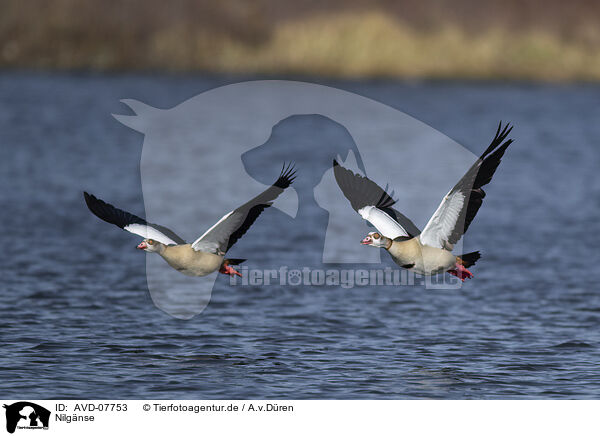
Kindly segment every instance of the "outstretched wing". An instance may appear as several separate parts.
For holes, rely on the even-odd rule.
[[[90,194],[84,191],[84,198],[87,205],[91,212],[99,218],[120,228],[132,233],[148,239],[153,239],[167,245],[172,245],[185,244],[185,241],[172,231],[166,227],[146,222],[144,219],[117,208]]]
[[[286,167],[285,163],[279,177],[273,185],[251,200],[243,205],[225,215],[214,225],[209,229],[192,244],[192,248],[197,251],[203,251],[223,255],[243,236],[258,217],[266,208],[270,207],[272,203],[294,180],[296,171],[291,164]]]
[[[467,230],[471,222],[477,213],[485,196],[485,192],[480,188],[490,182],[507,148],[513,142],[512,138],[505,141],[512,129],[508,123],[502,130],[502,123],[500,122],[497,132],[490,145],[480,157],[445,197],[425,227],[420,236],[421,243],[425,245],[452,250],[453,246]]]
[[[366,220],[376,227],[379,232],[390,239],[394,239],[398,237],[413,237],[419,234],[419,230],[410,219],[391,207],[396,203],[392,197],[393,193],[389,193],[374,182],[366,177],[357,174],[339,165],[335,159],[333,162],[334,176],[345,197],[349,200],[353,209],[360,214],[362,218]]]

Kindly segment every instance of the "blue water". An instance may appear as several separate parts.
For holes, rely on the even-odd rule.
[[[600,398],[600,294],[597,283],[600,237],[598,206],[600,198],[600,87],[592,85],[556,85],[438,82],[322,82],[381,101],[423,121],[479,154],[501,118],[514,123],[516,143],[511,147],[487,192],[488,197],[469,231],[468,249],[480,249],[485,255],[473,269],[476,277],[458,291],[435,291],[418,287],[230,287],[221,279],[205,312],[188,321],[178,320],[155,308],[146,287],[144,255],[132,249],[139,240],[92,217],[83,203],[80,191],[94,187],[102,197],[143,216],[139,167],[143,136],[113,120],[110,113],[123,113],[122,98],[136,98],[158,107],[169,108],[200,92],[238,79],[227,77],[136,75],[80,75],[7,72],[0,74],[0,131],[2,254],[0,296],[0,398],[165,398],[412,399]],[[258,226],[244,243],[251,244],[271,236],[268,226]],[[309,221],[303,233],[311,237]]]

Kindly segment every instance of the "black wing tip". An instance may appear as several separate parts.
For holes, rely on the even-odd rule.
[[[341,165],[336,159],[333,159],[333,163],[332,167],[336,181],[340,187],[341,189],[342,187],[343,181],[342,179],[345,175],[349,173],[354,176],[358,176],[355,174],[350,170]]]
[[[501,149],[507,150],[505,149],[515,141],[507,136],[512,132],[514,126],[508,121],[502,129],[502,121],[499,122],[498,130],[493,140],[485,154],[487,155],[494,151]]]
[[[365,206],[370,205],[380,208],[390,207],[397,202],[393,198],[394,192],[388,193],[389,183],[384,190],[373,181],[366,176],[355,173],[351,170],[339,165],[335,158],[333,162],[334,175],[338,186],[346,198],[350,201],[352,208],[356,211]]]
[[[510,122],[507,122],[504,127],[503,129],[502,126],[502,120],[500,120],[498,128],[498,130],[494,139],[500,142],[504,141],[509,134],[510,134],[513,129],[514,125],[513,127]]]
[[[129,213],[116,208],[112,205],[84,191],[83,193],[86,204],[92,214],[104,221],[117,226],[123,229],[127,224],[136,223],[146,223],[143,219]]]
[[[274,184],[274,186],[284,189],[288,187],[292,184],[296,177],[296,170],[294,162],[289,162],[286,167],[286,163],[284,161],[281,172],[278,178]]]
[[[340,172],[340,170],[344,170],[341,173],[346,172],[353,176],[357,177],[366,178],[366,177],[356,173],[340,164],[336,159],[333,159],[333,164],[332,168],[334,169],[334,173],[337,179],[337,177]]]
[[[509,122],[506,122],[503,129],[502,130],[501,135],[504,136],[508,135],[512,130],[514,126]],[[500,120],[499,123],[499,128],[503,127],[502,126],[502,120]]]
[[[502,120],[500,120],[496,133],[493,139],[488,147],[480,157],[480,160],[482,160],[499,148],[502,147],[505,149],[515,140],[512,139],[507,139],[508,135],[512,132],[514,126],[508,121],[504,126]]]
[[[91,203],[101,203],[99,204],[105,203],[104,201],[94,195],[87,192],[88,191],[83,191],[84,198],[86,202],[86,203],[90,204]]]
[[[513,126],[512,126],[510,121],[509,121],[505,123],[505,126],[503,130],[510,129],[512,129]],[[501,130],[503,121],[501,120],[500,120],[498,129]]]
[[[87,193],[89,192],[83,191],[83,193],[84,199],[88,208],[93,211],[93,206],[103,202],[99,199],[92,194]]]
[[[113,208],[115,207],[111,205],[93,195],[88,193],[89,192],[83,191],[84,199],[87,205],[91,212],[102,219],[105,219],[103,211],[104,211],[106,207]]]

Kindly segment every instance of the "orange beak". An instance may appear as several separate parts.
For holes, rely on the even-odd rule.
[[[145,250],[147,247],[147,245],[145,241],[142,241],[137,247],[137,249]]]

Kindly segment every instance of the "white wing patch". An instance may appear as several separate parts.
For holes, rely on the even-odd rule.
[[[405,229],[395,220],[383,211],[374,206],[366,206],[358,210],[358,212],[362,218],[369,222],[384,236],[391,239],[394,239],[401,236],[409,236]]]
[[[419,238],[423,245],[450,250],[452,250],[453,245],[447,242],[449,238],[456,226],[462,210],[465,205],[466,198],[464,192],[457,191],[453,193],[449,192],[444,198],[433,215],[428,222]]]
[[[126,225],[123,229],[132,233],[140,236],[146,239],[152,239],[160,242],[167,245],[177,245],[177,243],[167,236],[158,230],[150,226],[139,224],[134,223]]]
[[[192,248],[197,251],[201,251],[209,247],[214,247],[212,246],[218,247],[217,241],[203,241],[201,240],[220,224],[226,220],[234,211],[231,211],[225,215],[196,240],[192,244]]]

